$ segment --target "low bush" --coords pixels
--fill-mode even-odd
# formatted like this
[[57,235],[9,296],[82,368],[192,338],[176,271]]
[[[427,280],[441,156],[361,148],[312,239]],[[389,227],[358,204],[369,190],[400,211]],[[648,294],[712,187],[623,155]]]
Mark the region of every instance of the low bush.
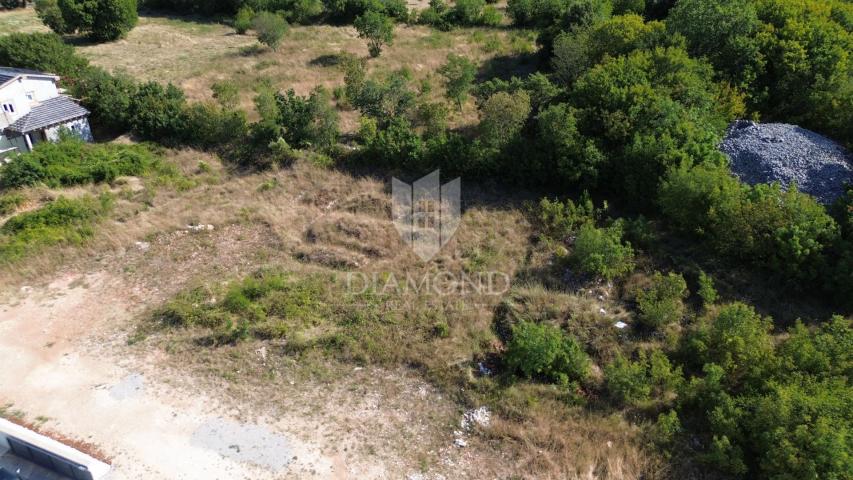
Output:
[[289,145],[296,148],[314,147],[319,148],[327,148],[337,143],[339,132],[337,112],[332,104],[329,92],[322,87],[316,87],[308,97],[298,97],[292,89],[283,94],[276,94],[275,98],[279,112],[278,117],[283,130],[283,136]]
[[176,133],[175,138],[182,144],[204,149],[212,149],[222,145],[241,141],[246,138],[249,128],[245,111],[228,109],[212,103],[195,103],[184,108],[182,118],[182,129]]
[[252,22],[252,27],[256,34],[259,42],[275,51],[280,43],[284,35],[287,31],[288,25],[285,19],[278,14],[267,12],[261,12],[255,16]]
[[653,277],[650,286],[640,292],[637,297],[640,321],[649,328],[657,329],[678,321],[683,317],[685,310],[683,300],[689,294],[684,278],[679,274],[671,272],[665,276],[657,271]]
[[703,271],[700,271],[698,279],[698,288],[697,293],[702,300],[703,307],[707,308],[713,305],[716,301],[718,297],[718,294],[714,286],[713,278]]
[[612,399],[617,403],[623,405],[637,405],[652,398],[666,401],[668,396],[676,393],[683,383],[683,374],[680,367],[674,367],[666,355],[661,350],[654,350],[649,354],[640,351],[638,360],[632,362],[620,354],[609,364],[604,369],[604,376],[607,390]]
[[94,234],[94,223],[109,211],[112,205],[112,199],[108,194],[97,198],[88,196],[75,199],[68,199],[61,197],[36,210],[19,214],[9,219],[0,228],[0,262],[12,262],[47,246],[61,244],[80,244]]
[[132,77],[126,74],[111,74],[99,67],[89,67],[76,78],[72,87],[73,93],[92,114],[90,118],[92,124],[113,132],[124,132],[131,128],[131,103],[137,92],[138,86]]
[[541,199],[537,207],[531,209],[534,222],[540,234],[546,238],[562,242],[566,240],[584,225],[594,225],[596,221],[600,219],[606,207],[599,209],[595,208],[594,203],[585,191],[577,203],[568,198],[562,202],[558,200]]
[[634,267],[634,254],[630,244],[622,242],[622,225],[617,223],[607,228],[597,228],[593,225],[587,224],[581,226],[574,242],[570,260],[581,272],[601,277],[610,280],[630,272]]
[[488,98],[480,107],[480,114],[481,118],[479,126],[481,137],[484,143],[495,148],[499,148],[515,140],[519,136],[527,121],[531,111],[530,98],[526,91],[521,90],[511,94],[504,92],[498,92]]
[[305,330],[323,324],[332,314],[326,284],[330,279],[322,276],[297,277],[275,270],[261,270],[250,276],[223,286],[194,288],[181,293],[154,314],[154,318],[161,324],[172,327],[193,327],[211,330],[211,339],[218,342],[232,342],[253,338],[293,338]]
[[812,289],[820,286],[816,281],[826,267],[825,254],[838,239],[838,225],[815,199],[792,188],[785,191],[778,185],[761,184],[750,187],[733,178],[725,167],[701,165],[694,167],[682,167],[671,171],[661,186],[659,197],[662,211],[682,231],[705,240],[714,251],[726,257],[764,268],[774,274],[780,280],[802,286],[812,283]]
[[244,5],[236,14],[233,22],[233,26],[238,34],[245,34],[252,26],[255,15],[254,10],[250,7]]
[[508,345],[505,358],[507,365],[511,370],[519,372],[527,378],[542,378],[565,385],[572,381],[579,381],[585,379],[588,373],[590,363],[588,357],[576,340],[568,336],[555,326],[525,322],[521,322],[513,327],[512,337]]
[[166,144],[173,143],[180,135],[184,128],[184,113],[186,106],[186,100],[183,91],[171,84],[164,87],[156,82],[148,82],[140,85],[131,99],[129,111],[130,124],[134,132],[142,138]]
[[706,438],[708,446],[700,458],[723,472],[745,478],[845,478],[852,461],[843,454],[848,448],[852,414],[848,399],[853,392],[849,384],[851,351],[849,347],[853,334],[850,321],[837,316],[812,331],[798,324],[789,333],[788,338],[776,346],[767,332],[770,326],[770,319],[763,319],[746,305],[734,304],[722,308],[711,327],[701,326],[701,330],[709,330],[704,360],[718,363],[705,363],[701,374],[692,378],[679,395],[678,416],[691,426],[691,434]]
[[5,193],[0,195],[0,215],[8,215],[15,212],[16,209],[24,202],[24,198],[21,194],[15,193]]
[[444,84],[447,97],[455,102],[460,109],[467,98],[469,93],[473,87],[473,83],[476,73],[476,66],[467,58],[463,56],[449,53],[446,63],[439,68],[437,72],[444,77]]
[[620,404],[634,404],[648,398],[651,393],[651,386],[648,380],[647,369],[643,362],[632,362],[620,354],[611,363],[604,368],[604,374],[607,390],[612,399]]
[[67,137],[56,143],[46,142],[38,144],[32,152],[17,155],[6,165],[0,168],[0,184],[5,188],[15,188],[39,184],[43,184],[53,188],[89,183],[111,182],[121,175],[137,176],[146,174],[160,164],[160,159],[143,145],[95,144],[89,144],[73,137]]

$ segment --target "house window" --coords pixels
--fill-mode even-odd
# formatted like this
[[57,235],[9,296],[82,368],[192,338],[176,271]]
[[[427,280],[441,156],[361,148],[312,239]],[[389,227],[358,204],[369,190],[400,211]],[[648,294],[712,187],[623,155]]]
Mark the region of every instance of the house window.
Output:
[[8,104],[3,104],[3,110],[6,112],[10,113],[14,113],[15,112],[13,103],[12,105],[11,103]]
[[30,91],[32,92],[26,92],[26,96],[29,101],[34,101],[35,96],[34,92]]

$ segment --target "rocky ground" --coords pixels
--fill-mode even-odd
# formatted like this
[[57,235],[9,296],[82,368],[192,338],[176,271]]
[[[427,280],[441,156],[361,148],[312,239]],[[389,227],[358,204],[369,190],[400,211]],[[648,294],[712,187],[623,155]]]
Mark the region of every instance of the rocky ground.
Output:
[[853,156],[840,145],[828,138],[794,125],[769,123],[765,124],[743,120],[733,123],[719,149],[730,157],[732,170],[741,180],[749,184],[780,182],[785,188],[795,182],[799,190],[817,198],[821,203],[829,204],[844,193],[844,184],[853,182]]

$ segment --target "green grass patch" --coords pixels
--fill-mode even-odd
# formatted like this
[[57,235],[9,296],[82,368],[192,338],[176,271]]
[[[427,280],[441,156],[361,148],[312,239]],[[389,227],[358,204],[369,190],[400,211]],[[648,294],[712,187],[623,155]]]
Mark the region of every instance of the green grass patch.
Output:
[[97,198],[89,196],[73,199],[60,198],[39,209],[17,215],[9,219],[0,229],[0,262],[10,262],[18,260],[47,246],[62,244],[80,244],[94,235],[94,224],[112,208],[112,196],[105,194]]
[[24,201],[24,197],[20,194],[16,193],[8,193],[0,195],[0,215],[8,215],[14,212]]
[[0,169],[0,186],[7,188],[16,188],[42,184],[52,188],[93,183],[111,182],[121,176],[139,176],[152,175],[165,181],[180,182],[181,174],[174,166],[163,161],[161,157],[145,145],[89,144],[75,138],[66,138],[57,143],[45,142],[37,145],[33,151],[16,156],[5,166]]
[[[225,285],[213,284],[186,290],[153,314],[153,323],[142,329],[189,328],[194,341],[202,345],[213,346],[252,340],[286,340],[282,353],[299,358],[315,358],[319,355],[349,363],[390,365],[402,363],[411,364],[435,361],[440,364],[447,364],[435,355],[435,342],[447,341],[451,331],[450,318],[441,307],[429,309],[420,303],[407,306],[396,296],[370,292],[348,292],[345,279],[331,274],[297,274],[271,270],[262,270],[248,277]],[[135,340],[145,337],[144,331]]]

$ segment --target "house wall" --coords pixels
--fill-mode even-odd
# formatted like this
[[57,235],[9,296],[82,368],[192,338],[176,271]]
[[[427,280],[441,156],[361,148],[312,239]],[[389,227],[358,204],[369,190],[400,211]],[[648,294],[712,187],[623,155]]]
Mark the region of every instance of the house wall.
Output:
[[[45,100],[58,96],[59,94],[55,79],[47,77],[26,77],[20,77],[0,88],[0,130],[13,123],[19,118],[30,112],[32,106]],[[5,112],[2,108],[2,104],[11,104],[14,108],[14,113]],[[33,97],[33,101],[27,98],[27,93],[31,93]]]
[[[0,161],[18,152],[26,152],[27,150],[25,139],[21,136],[13,137],[8,137],[4,135],[0,135]],[[9,152],[2,152],[10,148],[15,148],[18,150],[7,151]]]
[[48,141],[55,142],[59,140],[61,130],[64,128],[87,142],[92,142],[93,138],[89,122],[86,118],[76,120],[59,125],[43,130]]

